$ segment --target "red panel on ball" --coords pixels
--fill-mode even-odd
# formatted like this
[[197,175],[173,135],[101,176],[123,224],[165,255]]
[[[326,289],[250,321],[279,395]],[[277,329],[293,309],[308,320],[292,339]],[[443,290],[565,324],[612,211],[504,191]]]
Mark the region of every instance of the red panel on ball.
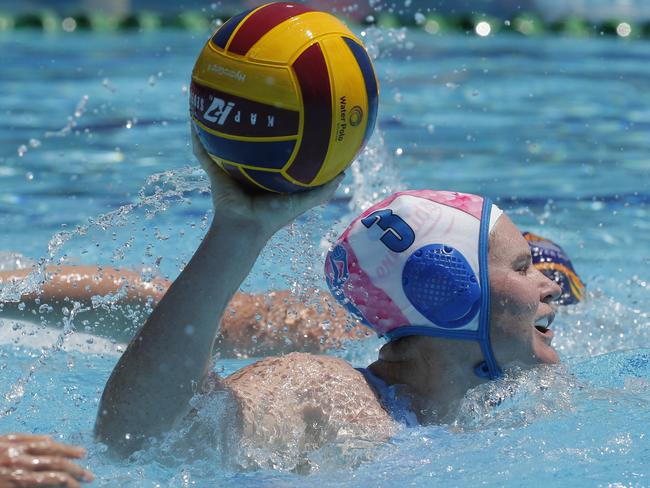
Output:
[[309,184],[317,175],[326,157],[330,141],[332,114],[332,97],[327,65],[319,44],[313,44],[300,55],[293,65],[301,90],[304,109],[304,124],[302,140],[296,157],[287,172],[291,177],[304,184]]
[[245,55],[252,46],[265,34],[270,30],[281,23],[293,17],[314,10],[304,5],[288,2],[278,2],[266,6],[255,11],[239,28],[228,47],[228,51],[236,54]]

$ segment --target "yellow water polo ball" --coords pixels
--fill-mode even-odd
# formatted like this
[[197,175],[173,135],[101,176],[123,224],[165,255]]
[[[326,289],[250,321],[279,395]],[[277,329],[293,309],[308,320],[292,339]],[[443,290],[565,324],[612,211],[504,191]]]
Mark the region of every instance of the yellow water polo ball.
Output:
[[298,3],[277,2],[263,5],[235,16],[222,25],[203,48],[193,69],[190,93],[190,114],[200,140],[209,155],[223,170],[249,188],[285,193],[300,191],[323,185],[348,167],[367,142],[374,128],[378,103],[378,83],[372,63],[361,41],[336,17]]

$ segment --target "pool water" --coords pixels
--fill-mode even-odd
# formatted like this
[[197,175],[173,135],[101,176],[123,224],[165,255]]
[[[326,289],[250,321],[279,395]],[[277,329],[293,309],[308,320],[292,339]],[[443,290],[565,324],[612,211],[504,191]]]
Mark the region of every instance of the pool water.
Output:
[[[320,270],[328,240],[358,211],[389,192],[408,187],[446,189],[485,194],[496,200],[521,228],[546,236],[562,244],[588,287],[588,300],[558,313],[555,343],[564,361],[561,366],[533,370],[488,384],[469,393],[454,424],[406,429],[374,453],[374,460],[355,463],[324,451],[313,454],[314,473],[304,477],[284,470],[287,466],[242,473],[225,464],[215,449],[197,455],[163,445],[120,462],[110,459],[91,433],[101,391],[122,347],[95,335],[73,303],[62,332],[41,330],[22,323],[0,322],[0,431],[49,432],[90,449],[88,464],[99,477],[92,486],[393,486],[396,481],[413,486],[650,486],[650,391],[650,318],[650,221],[648,217],[650,154],[650,109],[644,105],[650,85],[648,42],[606,39],[434,36],[415,31],[368,29],[364,37],[375,60],[381,85],[379,125],[368,149],[350,171],[333,201],[277,235],[242,287],[248,291],[290,287],[297,295],[323,283]],[[26,263],[105,263],[174,278],[192,254],[211,217],[207,183],[195,167],[188,144],[187,91],[191,66],[206,37],[171,31],[154,33],[100,36],[82,33],[54,36],[32,32],[0,33],[3,68],[0,72],[0,257],[2,266]],[[372,360],[380,341],[368,340],[335,352],[360,367]],[[224,359],[217,366],[228,374],[248,361]],[[0,288],[1,299],[16,299],[16,289]]]

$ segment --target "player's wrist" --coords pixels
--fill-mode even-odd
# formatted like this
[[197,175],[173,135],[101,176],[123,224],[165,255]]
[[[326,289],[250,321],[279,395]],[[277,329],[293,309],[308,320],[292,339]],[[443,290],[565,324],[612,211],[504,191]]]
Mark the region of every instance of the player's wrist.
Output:
[[263,246],[272,236],[276,231],[268,229],[264,222],[254,217],[246,217],[236,214],[229,214],[226,212],[216,212],[211,224],[206,238],[217,239],[222,239],[225,237],[239,241],[246,244],[259,244]]

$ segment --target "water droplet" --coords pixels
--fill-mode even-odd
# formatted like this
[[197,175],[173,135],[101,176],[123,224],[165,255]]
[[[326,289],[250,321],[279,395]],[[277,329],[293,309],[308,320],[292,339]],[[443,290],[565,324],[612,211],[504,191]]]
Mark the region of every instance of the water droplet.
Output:
[[433,134],[435,131],[435,126],[432,124],[428,124],[426,128],[426,129],[429,134]]
[[29,146],[32,148],[36,148],[40,146],[41,145],[41,141],[37,139],[33,138],[32,137],[29,141]]
[[66,32],[73,32],[77,27],[77,23],[75,19],[71,17],[66,17],[62,22],[62,29]]
[[148,83],[151,87],[155,86],[156,82],[156,77],[153,75],[151,75],[148,79]]
[[113,92],[117,91],[108,78],[104,78],[101,83],[103,87],[107,89],[112,92]]
[[34,178],[34,174],[32,172],[28,172],[25,174],[25,178],[29,181],[32,181]]
[[403,148],[399,147],[395,150],[395,155],[397,156],[401,156],[403,153]]
[[131,129],[133,125],[132,121],[131,120],[127,120],[126,125],[125,123],[125,128],[127,129]]
[[421,12],[417,12],[414,16],[414,19],[417,25],[421,25],[425,23],[426,22],[426,18]]
[[440,26],[438,22],[434,20],[430,20],[428,21],[427,21],[424,28],[427,33],[431,34],[435,34],[439,32],[440,28]]
[[81,116],[85,110],[85,107],[87,103],[89,98],[88,95],[83,95],[82,99],[81,99],[76,108],[74,113],[74,117],[77,118],[81,117]]
[[631,33],[632,29],[630,24],[626,22],[623,22],[617,25],[616,29],[617,35],[621,37],[628,37]]
[[488,22],[484,21],[480,21],[482,22],[477,23],[475,27],[475,30],[476,34],[482,37],[485,37],[489,35],[491,31],[491,26]]
[[17,150],[18,156],[22,158],[27,151],[28,150],[26,145],[20,145]]

